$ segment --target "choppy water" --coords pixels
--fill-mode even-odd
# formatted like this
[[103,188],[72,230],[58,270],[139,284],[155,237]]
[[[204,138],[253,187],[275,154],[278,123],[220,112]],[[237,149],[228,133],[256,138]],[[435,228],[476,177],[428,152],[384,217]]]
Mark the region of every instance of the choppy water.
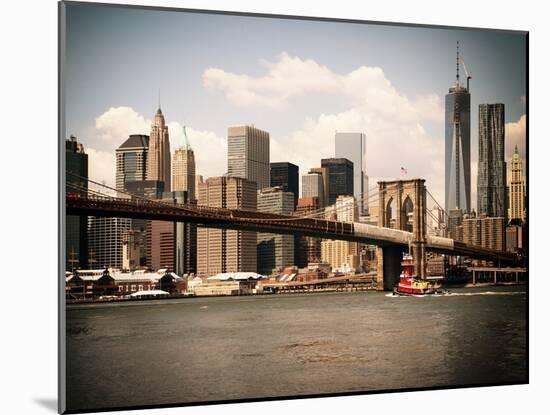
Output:
[[67,312],[67,347],[68,409],[83,409],[281,396],[439,386],[526,382],[526,296],[524,287],[492,287],[483,289],[458,289],[450,295],[431,297],[391,297],[379,292],[301,294],[252,297],[201,298],[128,303],[69,306]]

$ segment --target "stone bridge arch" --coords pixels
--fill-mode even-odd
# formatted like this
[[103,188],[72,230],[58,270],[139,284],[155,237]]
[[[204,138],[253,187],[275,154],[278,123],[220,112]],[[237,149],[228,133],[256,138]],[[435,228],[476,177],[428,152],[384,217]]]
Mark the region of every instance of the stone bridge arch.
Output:
[[[415,264],[415,274],[422,279],[426,277],[426,258],[425,254],[426,238],[426,191],[424,178],[406,180],[384,181],[378,182],[379,188],[379,206],[378,225],[382,227],[388,227],[412,232],[411,249]],[[401,269],[400,265],[402,257],[403,249],[392,247],[378,248],[378,263],[379,289],[391,290],[398,280]],[[395,212],[390,212],[391,205],[394,205]]]

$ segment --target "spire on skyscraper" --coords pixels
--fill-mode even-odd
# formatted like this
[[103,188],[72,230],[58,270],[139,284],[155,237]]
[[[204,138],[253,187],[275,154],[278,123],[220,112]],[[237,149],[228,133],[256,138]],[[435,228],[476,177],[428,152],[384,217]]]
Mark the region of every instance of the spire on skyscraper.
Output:
[[183,131],[183,136],[181,143],[179,147],[181,149],[188,150],[192,150],[192,148],[189,141],[186,130],[186,126],[184,122],[182,129]]

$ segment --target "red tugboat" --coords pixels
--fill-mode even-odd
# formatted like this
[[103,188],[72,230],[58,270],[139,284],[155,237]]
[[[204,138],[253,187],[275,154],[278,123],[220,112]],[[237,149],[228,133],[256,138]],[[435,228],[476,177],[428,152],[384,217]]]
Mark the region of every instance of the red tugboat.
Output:
[[403,254],[402,271],[399,282],[394,288],[393,295],[418,296],[436,294],[442,294],[446,292],[437,288],[430,282],[417,279],[414,274],[414,263],[412,255],[408,254]]

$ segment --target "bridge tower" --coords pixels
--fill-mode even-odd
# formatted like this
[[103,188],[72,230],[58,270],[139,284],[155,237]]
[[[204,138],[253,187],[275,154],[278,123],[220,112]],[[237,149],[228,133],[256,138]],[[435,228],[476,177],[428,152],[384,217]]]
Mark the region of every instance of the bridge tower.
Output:
[[[426,226],[426,188],[424,179],[412,179],[408,180],[384,181],[379,182],[379,207],[378,226],[408,231],[412,232],[411,248],[415,266],[415,274],[423,280],[426,276],[426,237],[427,233]],[[378,289],[383,290],[391,290],[398,280],[401,270],[401,264],[403,249],[398,247],[379,247],[377,251],[378,271]]]

